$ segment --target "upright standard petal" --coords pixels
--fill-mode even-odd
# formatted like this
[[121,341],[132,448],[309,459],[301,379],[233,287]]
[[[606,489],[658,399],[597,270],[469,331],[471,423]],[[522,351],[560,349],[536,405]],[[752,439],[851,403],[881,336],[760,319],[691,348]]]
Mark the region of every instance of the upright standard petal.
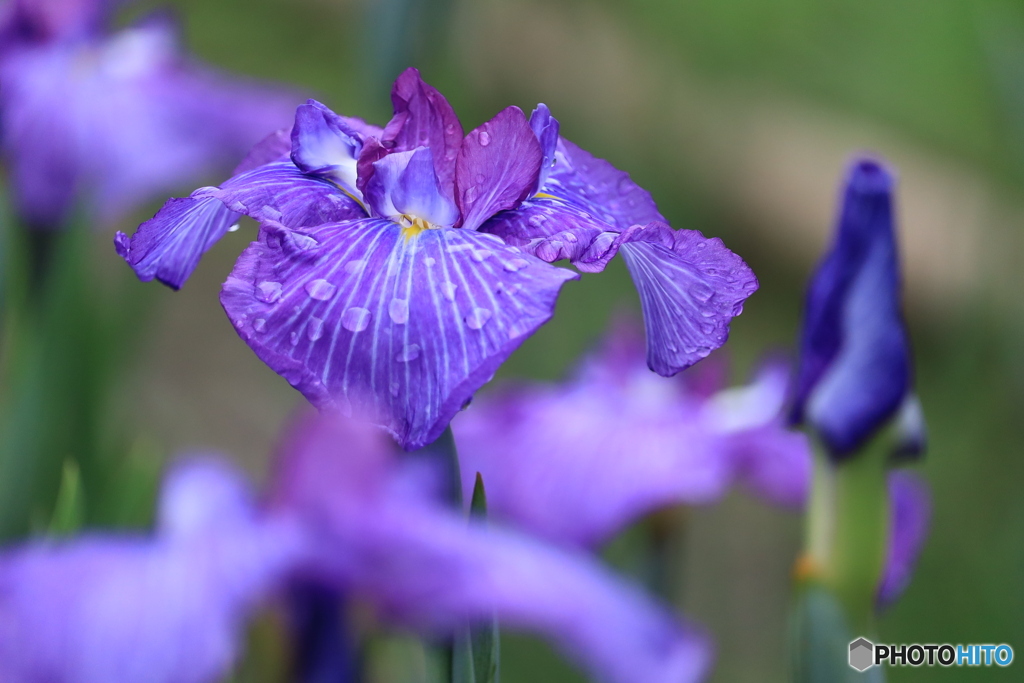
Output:
[[536,194],[545,183],[547,178],[557,161],[556,152],[558,146],[560,126],[558,120],[552,116],[547,105],[540,103],[532,113],[530,119],[530,125],[541,147],[543,158],[541,168],[533,194]]
[[[663,379],[646,371],[641,348],[616,330],[601,353],[586,360],[576,379],[559,386],[543,385],[513,389],[503,394],[481,397],[452,423],[459,450],[465,494],[471,491],[476,473],[481,473],[487,489],[489,514],[548,538],[592,548],[647,513],[668,505],[709,503],[718,500],[734,482],[741,482],[771,501],[805,495],[810,469],[810,451],[804,437],[786,432],[781,417],[782,402],[774,386],[765,386],[763,377],[749,387],[730,389],[705,398],[690,389],[685,377]],[[757,411],[738,403],[758,400]],[[741,401],[736,392],[749,392]]]
[[382,434],[370,433],[336,417],[302,428],[285,449],[276,477],[276,503],[308,514],[324,532],[320,545],[324,552],[322,569],[392,624],[445,634],[495,617],[505,627],[533,630],[550,638],[598,680],[613,683],[681,683],[700,680],[710,665],[711,653],[707,639],[695,629],[677,621],[637,589],[613,577],[588,556],[559,550],[510,532],[474,525],[436,500],[413,494],[403,485],[416,461],[406,461],[404,469],[395,461]]
[[505,109],[492,119],[466,136],[458,156],[455,178],[455,198],[461,214],[461,228],[475,230],[498,211],[517,208],[532,193],[539,175],[543,156],[540,145],[522,111],[514,106]]
[[93,536],[62,544],[40,541],[0,554],[0,680],[24,683],[97,683],[109,681],[150,681],[154,683],[212,683],[226,675],[239,648],[245,616],[294,562],[302,546],[292,528],[257,519],[229,470],[200,463],[176,472],[165,498],[161,530],[156,538]]
[[928,536],[931,514],[931,500],[928,486],[918,475],[906,470],[895,470],[888,475],[888,483],[890,510],[889,537],[886,560],[877,595],[877,604],[880,609],[887,607],[897,600],[909,584],[918,558]]
[[420,220],[437,227],[451,227],[456,223],[459,215],[454,203],[441,192],[435,172],[431,150],[424,146],[411,151],[391,153],[373,164],[374,172],[366,186],[366,201],[376,216],[414,223],[411,227],[423,229],[422,224],[415,225],[415,221]]
[[384,129],[381,139],[386,149],[399,152],[426,146],[432,150],[436,174],[442,191],[447,198],[454,199],[454,189],[456,162],[463,136],[462,125],[451,106],[441,93],[423,81],[417,68],[409,68],[396,79],[391,96],[394,109],[394,116]]
[[292,143],[291,160],[302,172],[331,180],[348,193],[358,198],[361,192],[356,188],[357,172],[357,159],[364,143],[360,135],[349,127],[340,116],[315,100],[310,100],[305,104],[299,106],[296,111],[295,124],[292,130]]
[[337,406],[367,415],[385,427],[409,450],[434,441],[452,418],[516,347],[551,317],[560,286],[576,274],[553,267],[475,231],[444,228],[411,233],[390,220],[368,219],[323,225],[304,233],[265,225],[258,240],[243,253],[223,289],[221,301],[236,330],[261,358],[319,407]]
[[848,456],[896,413],[911,388],[910,349],[901,311],[899,266],[895,238],[892,194],[894,181],[890,172],[879,161],[857,160],[849,171],[834,245],[815,273],[807,293],[794,419],[810,423],[836,457]]

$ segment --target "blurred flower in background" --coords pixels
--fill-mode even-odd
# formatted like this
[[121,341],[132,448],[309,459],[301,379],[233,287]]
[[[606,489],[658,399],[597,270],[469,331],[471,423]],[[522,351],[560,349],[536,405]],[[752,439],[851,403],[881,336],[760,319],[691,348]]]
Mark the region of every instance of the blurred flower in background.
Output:
[[110,225],[146,201],[237,162],[267,132],[288,124],[295,97],[284,90],[239,81],[195,62],[180,51],[175,24],[166,16],[151,16],[120,30],[113,30],[113,15],[120,4],[111,0],[9,0],[0,11],[0,121],[2,153],[12,181],[14,206],[21,220],[32,229],[55,230],[66,226],[76,206],[99,225]]

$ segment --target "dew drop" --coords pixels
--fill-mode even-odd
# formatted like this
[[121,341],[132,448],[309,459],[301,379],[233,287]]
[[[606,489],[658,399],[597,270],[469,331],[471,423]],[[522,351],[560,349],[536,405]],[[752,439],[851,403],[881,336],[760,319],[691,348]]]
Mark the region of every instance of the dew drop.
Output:
[[253,328],[257,333],[261,333],[265,331],[266,327],[266,320],[262,318],[258,318],[253,321]]
[[711,335],[715,332],[715,328],[714,324],[710,323],[704,323],[700,326],[703,333],[707,335]]
[[474,179],[477,184],[482,184],[485,182],[486,178],[483,174],[477,174]]
[[295,346],[299,343],[300,335],[298,331],[293,331],[290,335],[291,346]]
[[233,224],[226,230],[230,233],[237,232],[240,228],[240,224],[236,222],[236,223]]
[[352,260],[345,264],[344,268],[346,273],[354,275],[361,274],[367,265],[365,260],[358,259],[360,260]]
[[482,147],[486,147],[490,144],[491,138],[490,134],[486,131],[481,131],[479,135],[479,142]]
[[471,329],[478,330],[482,328],[493,315],[491,311],[487,309],[478,307],[473,309],[471,313],[465,317],[466,325]]
[[436,261],[433,257],[426,257],[424,260],[424,264],[429,267],[435,265]]
[[281,283],[270,281],[265,281],[257,284],[257,297],[265,303],[272,304],[277,302],[283,296],[283,287]]
[[575,243],[579,240],[575,234],[569,232],[563,233],[563,237],[566,242]]
[[349,307],[343,314],[341,318],[342,326],[346,329],[353,332],[360,332],[364,330],[368,327],[371,316],[370,311],[365,308],[359,307]]
[[332,298],[336,291],[336,286],[325,279],[314,279],[307,283],[304,288],[308,295],[313,299],[320,301],[326,301]]
[[449,148],[445,154],[445,159],[450,161],[456,158],[457,154],[456,150],[453,148]]
[[520,258],[516,258],[504,263],[504,269],[509,272],[517,272],[528,266],[530,264],[524,259]]
[[447,281],[440,284],[440,287],[442,295],[448,302],[454,302],[455,298],[455,294],[458,287],[456,284]]
[[494,255],[492,251],[485,249],[480,250],[472,250],[471,257],[474,262],[480,263]]
[[471,186],[465,190],[464,195],[464,201],[467,203],[471,203],[477,198],[478,191],[476,186]]
[[421,349],[419,345],[415,344],[410,344],[401,350],[395,357],[395,361],[406,363],[416,359],[420,356]]
[[454,134],[456,132],[456,128],[455,124],[451,123],[450,123],[446,125],[445,129],[446,133],[450,134]]
[[408,300],[397,298],[393,298],[389,305],[389,316],[394,323],[399,324],[404,324],[408,321],[409,313],[409,305]]
[[711,287],[704,283],[698,282],[690,287],[689,292],[694,298],[701,302],[707,302],[713,295],[714,291]]
[[306,332],[307,334],[307,338],[312,342],[319,340],[323,335],[323,320],[317,317],[311,316],[307,324]]
[[539,228],[546,222],[547,218],[543,214],[540,214],[532,216],[528,219],[528,223],[534,226]]

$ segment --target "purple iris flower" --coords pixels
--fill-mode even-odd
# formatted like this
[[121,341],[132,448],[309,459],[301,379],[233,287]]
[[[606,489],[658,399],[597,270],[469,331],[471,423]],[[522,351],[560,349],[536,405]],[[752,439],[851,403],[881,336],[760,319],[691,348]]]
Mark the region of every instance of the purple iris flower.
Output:
[[[834,244],[812,279],[807,296],[793,420],[810,424],[836,458],[846,457],[856,450],[907,402],[912,390],[910,348],[901,308],[901,282],[894,224],[893,196],[894,176],[881,161],[859,158],[849,168]],[[923,433],[910,438],[910,442],[923,443]]]
[[298,108],[288,146],[281,135],[264,145],[261,165],[250,165],[219,187],[199,189],[188,198],[172,200],[131,238],[118,234],[117,248],[144,281],[155,278],[179,288],[202,255],[234,219],[224,212],[242,212],[261,222],[260,238],[243,252],[222,291],[221,302],[240,335],[270,367],[283,376],[319,408],[354,409],[386,427],[406,448],[414,449],[435,440],[453,417],[517,346],[551,317],[560,285],[579,275],[548,263],[565,258],[584,272],[598,271],[621,250],[637,282],[648,326],[648,363],[658,373],[671,375],[697,361],[725,342],[729,324],[757,285],[751,270],[717,239],[706,239],[696,231],[670,229],[648,195],[624,174],[559,137],[557,122],[542,104],[529,120],[513,106],[467,135],[447,101],[411,68],[399,77],[392,92],[395,115],[383,130],[339,116],[314,100]]
[[243,156],[266,132],[289,122],[291,94],[238,82],[189,60],[178,48],[175,28],[165,19],[151,18],[116,32],[109,32],[115,2],[99,0],[9,0],[0,10],[0,147],[12,181],[15,209],[27,226],[51,231],[66,226],[74,208],[101,224],[113,223],[145,201],[219,169]]
[[[522,385],[482,397],[452,423],[459,450],[464,492],[468,497],[478,471],[486,484],[489,516],[564,544],[593,549],[646,514],[670,505],[714,503],[737,483],[771,504],[798,509],[805,506],[811,486],[812,454],[807,437],[787,428],[784,409],[790,384],[788,367],[778,361],[765,364],[749,385],[722,389],[721,381],[691,372],[668,380],[645,371],[641,341],[630,326],[614,327],[600,351],[584,360],[573,379],[561,384]],[[888,557],[879,591],[879,605],[892,604],[905,589],[928,532],[929,500],[927,484],[908,471],[896,471],[889,474],[890,530]]]
[[[296,598],[295,586],[317,586],[298,597],[316,612],[338,596],[367,605],[383,624],[440,637],[496,617],[504,627],[526,629],[546,635],[597,679],[611,683],[683,683],[700,680],[710,665],[711,649],[705,635],[675,618],[635,587],[613,576],[592,558],[509,531],[470,522],[434,494],[439,477],[421,458],[398,459],[394,445],[379,429],[330,415],[302,422],[285,443],[267,505],[254,507],[236,471],[202,462],[177,470],[165,488],[157,534],[153,537],[91,536],[64,543],[38,541],[0,554],[0,680],[33,683],[91,683],[140,680],[185,683],[221,680],[237,656],[240,632],[254,607],[271,596]],[[296,616],[300,634],[324,635],[307,610]],[[338,667],[321,658],[311,666]],[[311,644],[322,655],[330,643]]]
[[689,373],[667,380],[647,371],[641,341],[632,327],[619,326],[608,336],[599,352],[585,359],[574,377],[561,385],[541,384],[521,386],[480,398],[452,423],[459,452],[465,492],[470,492],[477,472],[481,473],[487,489],[489,514],[561,542],[588,547],[597,546],[643,515],[671,504],[709,504],[720,499],[736,483],[773,503],[796,508],[806,501],[811,471],[811,453],[805,435],[786,429],[783,411],[789,384],[788,369],[780,362],[765,364],[750,385],[725,389]]
[[236,473],[211,461],[197,461],[176,469],[164,485],[157,532],[152,538],[93,534],[71,542],[37,541],[0,554],[0,680],[21,683],[105,683],[111,681],[149,681],[155,683],[206,683],[221,679],[230,669],[242,638],[246,615],[276,587],[306,549],[299,528],[285,520],[259,516]]

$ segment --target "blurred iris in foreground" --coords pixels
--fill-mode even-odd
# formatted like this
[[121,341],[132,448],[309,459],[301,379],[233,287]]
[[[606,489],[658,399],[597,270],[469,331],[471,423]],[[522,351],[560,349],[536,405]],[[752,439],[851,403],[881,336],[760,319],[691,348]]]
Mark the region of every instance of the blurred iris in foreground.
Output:
[[650,197],[624,174],[559,137],[557,120],[541,105],[529,118],[512,106],[467,135],[445,98],[410,68],[399,77],[393,89],[394,116],[383,130],[340,116],[313,100],[298,108],[291,133],[272,136],[253,153],[249,169],[216,188],[201,188],[189,198],[172,200],[131,238],[119,233],[116,247],[142,279],[158,278],[176,288],[184,282],[204,250],[223,235],[238,211],[261,222],[259,239],[244,251],[223,289],[221,301],[238,333],[270,367],[287,379],[315,405],[366,412],[411,450],[431,442],[515,348],[551,317],[560,285],[579,276],[547,262],[566,258],[585,271],[599,271],[620,250],[626,257],[641,295],[648,328],[648,363],[658,373],[670,375],[696,362],[726,341],[729,323],[757,284],[752,272],[719,240],[667,226]]
[[0,8],[0,146],[13,186],[13,202],[22,221],[31,228],[51,231],[66,226],[76,207],[90,219],[108,225],[149,199],[226,167],[242,156],[266,131],[287,123],[291,111],[284,92],[242,83],[195,63],[180,51],[175,26],[165,17],[152,17],[117,31],[110,30],[117,3],[110,0],[10,0]]
[[36,541],[0,554],[0,680],[30,683],[130,680],[183,683],[220,680],[238,657],[241,629],[256,607],[306,584],[326,587],[324,594],[365,605],[380,624],[438,637],[496,617],[506,626],[542,633],[598,680],[614,683],[675,683],[699,680],[710,663],[710,651],[703,635],[671,616],[637,588],[619,580],[586,555],[560,549],[524,535],[471,523],[435,495],[437,476],[422,459],[397,460],[391,443],[381,431],[333,415],[301,422],[285,442],[266,505],[257,506],[237,472],[208,460],[181,465],[166,479],[157,531],[151,536],[88,535],[70,542]]

